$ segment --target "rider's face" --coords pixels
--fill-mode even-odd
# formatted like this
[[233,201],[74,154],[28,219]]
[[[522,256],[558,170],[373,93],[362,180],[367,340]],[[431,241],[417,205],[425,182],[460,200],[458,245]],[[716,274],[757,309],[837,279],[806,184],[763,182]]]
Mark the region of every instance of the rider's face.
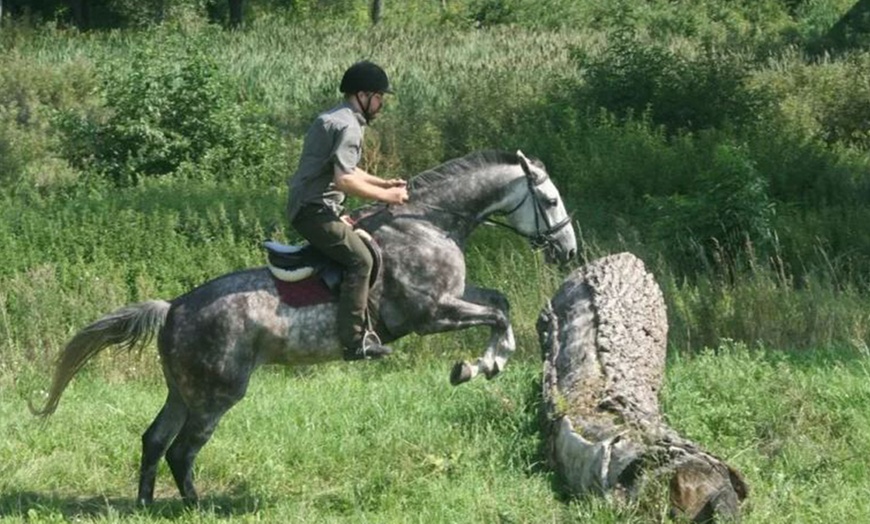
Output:
[[371,117],[373,117],[379,113],[383,107],[385,101],[384,97],[384,93],[375,92],[373,93],[365,93],[366,99],[364,103],[368,103],[368,111]]

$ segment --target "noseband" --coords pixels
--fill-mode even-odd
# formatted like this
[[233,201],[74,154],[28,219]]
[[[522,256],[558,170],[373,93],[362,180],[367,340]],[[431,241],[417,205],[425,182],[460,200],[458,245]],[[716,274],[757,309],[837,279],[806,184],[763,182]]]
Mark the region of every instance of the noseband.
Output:
[[[484,222],[509,229],[521,236],[529,239],[531,245],[536,248],[543,248],[556,245],[554,235],[563,229],[571,223],[571,217],[567,216],[555,224],[551,224],[543,205],[536,196],[533,200],[535,207],[534,211],[535,223],[535,234],[531,235],[525,233],[510,224],[486,218]],[[536,188],[549,180],[545,177],[536,183],[531,172],[525,163],[521,163],[524,171],[528,190],[520,202],[502,215],[508,216],[519,210],[529,198],[536,194]],[[541,221],[545,227],[541,229]]]

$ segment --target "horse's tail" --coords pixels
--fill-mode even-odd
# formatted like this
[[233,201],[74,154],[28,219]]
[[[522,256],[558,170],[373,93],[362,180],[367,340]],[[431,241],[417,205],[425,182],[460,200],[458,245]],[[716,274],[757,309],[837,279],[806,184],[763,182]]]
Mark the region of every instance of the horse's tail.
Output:
[[79,331],[65,347],[58,360],[48,398],[43,409],[37,409],[29,402],[30,411],[36,416],[49,416],[56,410],[60,397],[75,374],[83,367],[85,363],[102,350],[110,346],[118,346],[123,349],[130,350],[144,347],[164,325],[168,315],[171,303],[160,300],[153,300],[125,306],[105,316]]

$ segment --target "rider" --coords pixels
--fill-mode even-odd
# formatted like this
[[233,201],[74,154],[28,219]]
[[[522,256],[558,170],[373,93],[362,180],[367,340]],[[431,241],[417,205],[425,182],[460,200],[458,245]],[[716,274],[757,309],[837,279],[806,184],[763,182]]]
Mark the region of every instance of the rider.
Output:
[[361,157],[364,128],[383,108],[386,94],[393,93],[387,74],[380,66],[368,61],[354,63],[345,71],[339,87],[345,98],[342,103],[320,114],[307,131],[298,168],[288,181],[289,195],[287,214],[292,227],[312,245],[344,267],[338,307],[338,335],[344,349],[343,356],[346,361],[382,357],[391,354],[391,349],[378,343],[366,341],[366,310],[370,276],[373,266],[373,258],[365,244],[342,217],[343,203],[347,194],[392,204],[402,204],[409,200],[405,181],[398,179],[386,180],[373,175],[358,167]]

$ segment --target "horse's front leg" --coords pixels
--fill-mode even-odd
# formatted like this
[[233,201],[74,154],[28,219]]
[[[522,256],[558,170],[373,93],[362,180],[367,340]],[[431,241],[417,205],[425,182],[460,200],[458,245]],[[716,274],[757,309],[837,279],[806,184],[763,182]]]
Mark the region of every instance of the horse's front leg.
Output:
[[492,379],[504,369],[516,346],[513,330],[509,318],[510,307],[507,299],[501,292],[491,289],[468,286],[463,296],[463,299],[476,304],[492,307],[502,312],[505,319],[505,326],[493,327],[488,345],[483,356],[472,363],[465,361],[456,363],[451,373],[451,383],[455,385],[466,382],[482,373],[487,379]]
[[481,374],[490,379],[497,375],[505,366],[507,361],[515,348],[515,340],[509,318],[509,303],[503,294],[494,290],[469,286],[461,298],[453,297],[444,298],[439,304],[432,321],[417,330],[422,334],[457,330],[473,327],[487,325],[491,327],[491,336],[484,355],[473,363],[467,361],[457,362],[450,375],[450,382],[455,385],[466,382]]

